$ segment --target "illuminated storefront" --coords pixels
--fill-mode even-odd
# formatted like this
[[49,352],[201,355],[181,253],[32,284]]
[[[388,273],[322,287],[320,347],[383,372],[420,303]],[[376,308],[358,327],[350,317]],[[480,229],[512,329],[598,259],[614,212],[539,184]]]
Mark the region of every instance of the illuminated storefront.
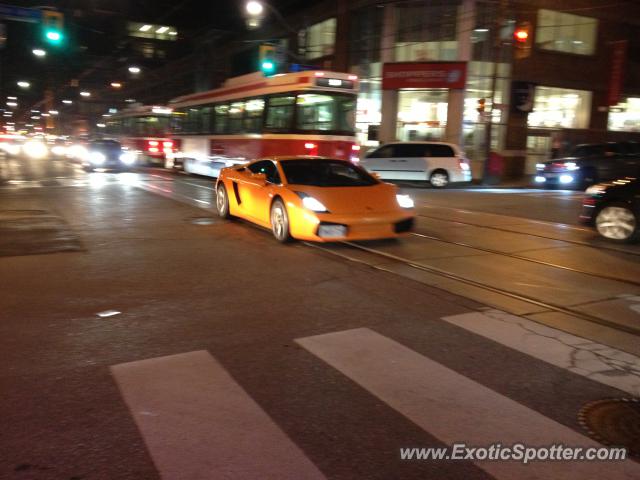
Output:
[[622,102],[610,108],[608,120],[608,130],[614,131],[635,132],[640,132],[640,98],[629,97]]
[[592,96],[592,92],[583,90],[578,90],[566,89],[538,86],[535,90],[535,101],[533,110],[528,117],[528,126],[533,127],[560,128],[584,129],[589,127]]

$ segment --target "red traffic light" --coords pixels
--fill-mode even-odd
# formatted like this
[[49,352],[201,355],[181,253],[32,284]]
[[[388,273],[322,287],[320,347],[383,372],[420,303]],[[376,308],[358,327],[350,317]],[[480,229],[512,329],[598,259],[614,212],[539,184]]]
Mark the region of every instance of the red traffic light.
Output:
[[529,35],[529,33],[527,29],[520,28],[514,31],[514,37],[517,42],[523,43],[527,42]]

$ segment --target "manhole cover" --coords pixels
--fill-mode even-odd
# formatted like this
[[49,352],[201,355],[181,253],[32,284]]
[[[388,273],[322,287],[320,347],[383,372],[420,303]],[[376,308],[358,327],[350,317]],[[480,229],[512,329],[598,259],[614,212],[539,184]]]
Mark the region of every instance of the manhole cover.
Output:
[[627,448],[629,455],[640,456],[640,399],[630,398],[621,398],[617,399],[609,399],[592,402],[583,407],[578,416],[580,423],[588,432],[591,437],[606,445]]
[[214,219],[210,217],[201,217],[197,218],[191,219],[191,223],[198,225],[211,225],[215,223]]

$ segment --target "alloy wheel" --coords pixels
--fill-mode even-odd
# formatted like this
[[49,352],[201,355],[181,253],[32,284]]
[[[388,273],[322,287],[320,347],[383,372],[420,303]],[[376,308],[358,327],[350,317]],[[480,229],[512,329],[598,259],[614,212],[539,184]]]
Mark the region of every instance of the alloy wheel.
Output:
[[637,222],[633,212],[627,208],[618,206],[609,206],[602,209],[597,216],[596,221],[596,226],[597,230],[603,237],[614,240],[624,241],[632,237],[637,227]]

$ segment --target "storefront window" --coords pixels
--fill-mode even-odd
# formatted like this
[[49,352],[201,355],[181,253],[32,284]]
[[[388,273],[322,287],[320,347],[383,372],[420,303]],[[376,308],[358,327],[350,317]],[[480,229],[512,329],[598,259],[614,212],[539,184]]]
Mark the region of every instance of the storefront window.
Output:
[[308,59],[314,59],[334,54],[336,31],[336,25],[337,23],[335,18],[331,18],[318,23],[310,27],[299,32],[299,46],[304,50],[304,56]]
[[640,132],[640,98],[633,98],[629,97],[617,105],[610,108],[608,120],[608,129],[615,131]]
[[590,119],[590,114],[592,95],[590,91],[564,89],[539,86],[535,90],[534,110],[528,115],[528,125],[532,127],[588,128]]
[[594,54],[596,44],[597,20],[593,18],[544,9],[539,9],[535,40],[536,46],[542,49],[575,54],[588,55]]
[[397,139],[405,141],[438,140],[442,139],[447,120],[448,100],[448,89],[431,89],[429,90],[401,90],[399,94]]

